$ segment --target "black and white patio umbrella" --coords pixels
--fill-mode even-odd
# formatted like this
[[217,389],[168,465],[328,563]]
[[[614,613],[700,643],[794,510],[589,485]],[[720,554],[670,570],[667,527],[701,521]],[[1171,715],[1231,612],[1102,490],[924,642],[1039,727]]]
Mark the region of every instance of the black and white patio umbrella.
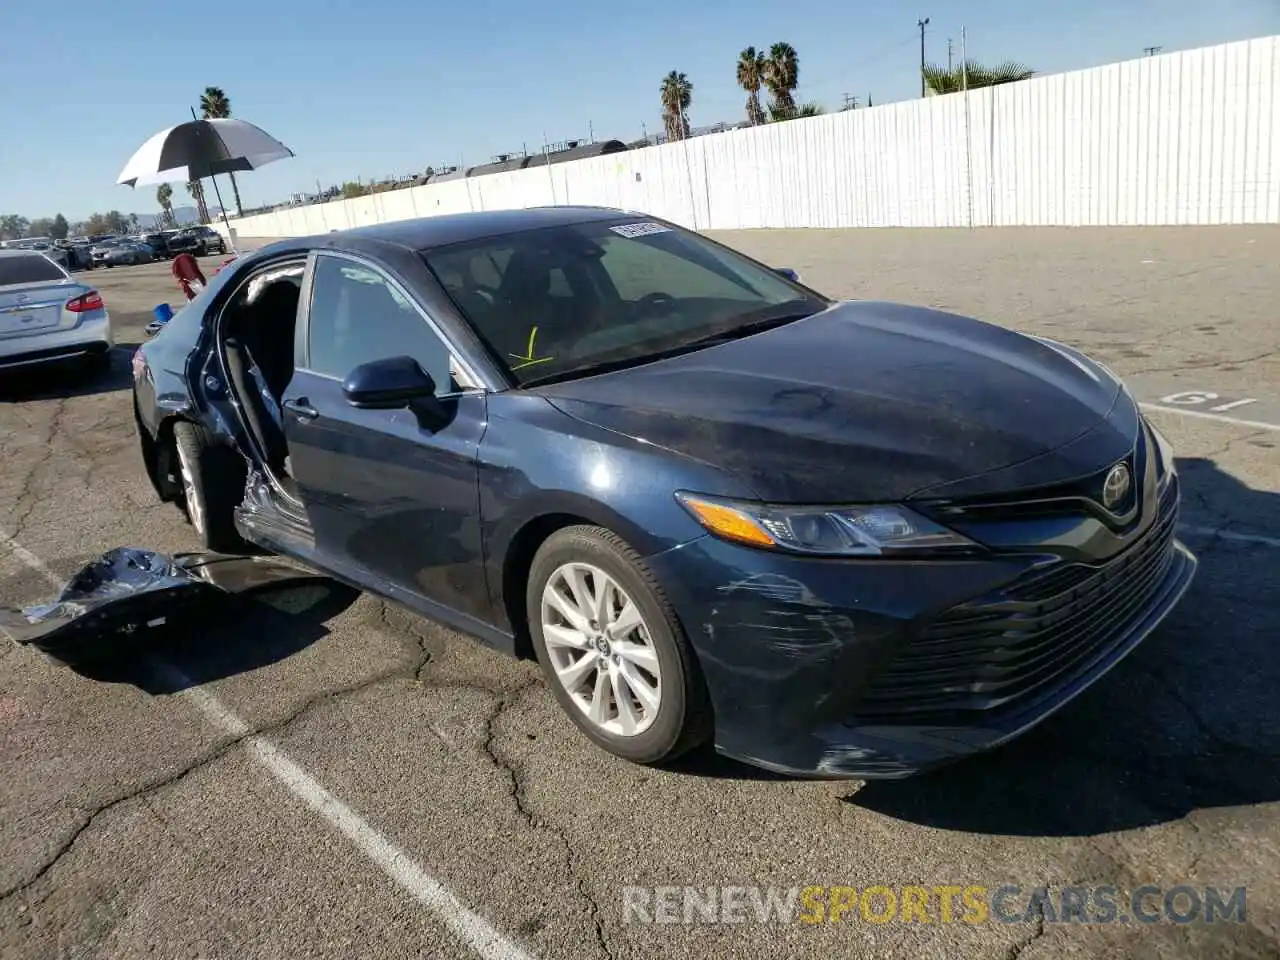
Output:
[[[228,119],[194,119],[160,131],[145,142],[128,161],[117,180],[118,184],[131,186],[189,181],[215,177],[220,174],[254,170],[274,161],[295,156],[290,149],[255,125],[244,120]],[[215,178],[213,186],[221,209],[222,202]]]

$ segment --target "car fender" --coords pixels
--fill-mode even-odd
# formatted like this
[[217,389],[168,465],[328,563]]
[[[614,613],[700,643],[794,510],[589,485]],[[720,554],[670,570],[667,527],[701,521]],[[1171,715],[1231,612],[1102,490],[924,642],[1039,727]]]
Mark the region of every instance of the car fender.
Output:
[[501,558],[524,527],[550,515],[575,515],[613,531],[644,557],[703,536],[705,529],[674,499],[677,489],[697,490],[710,495],[750,497],[751,491],[722,470],[568,416],[540,396],[515,393],[491,396],[488,427],[479,451],[480,514],[487,556]]
[[[604,502],[567,490],[542,492],[521,502],[518,511],[508,511],[489,530],[487,540],[490,546],[489,556],[500,559],[505,556],[514,542],[532,526],[539,525],[548,518],[557,516],[578,517],[590,524],[608,529],[623,539],[643,557],[659,553],[675,545],[653,534]],[[688,537],[680,542],[696,539],[704,531],[691,521]]]

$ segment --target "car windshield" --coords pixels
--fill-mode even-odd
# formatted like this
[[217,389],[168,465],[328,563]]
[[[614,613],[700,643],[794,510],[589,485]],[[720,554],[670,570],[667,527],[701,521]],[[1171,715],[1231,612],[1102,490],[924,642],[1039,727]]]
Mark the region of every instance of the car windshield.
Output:
[[35,253],[27,255],[0,256],[0,287],[11,285],[62,281],[67,277],[63,270],[46,257]]
[[503,235],[424,251],[423,258],[468,321],[521,385],[532,385],[645,362],[747,334],[813,314],[830,303],[776,273],[689,231],[634,216]]

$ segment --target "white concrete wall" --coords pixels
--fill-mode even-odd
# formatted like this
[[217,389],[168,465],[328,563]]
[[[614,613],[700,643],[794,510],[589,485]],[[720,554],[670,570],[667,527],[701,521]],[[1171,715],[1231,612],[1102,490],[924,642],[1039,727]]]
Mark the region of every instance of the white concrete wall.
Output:
[[456,212],[553,204],[590,204],[643,211],[698,229],[785,227],[1236,224],[1280,222],[1280,35],[1141,59],[990,88],[712,135],[643,150],[279,211],[231,221],[241,237],[295,236],[379,222]]

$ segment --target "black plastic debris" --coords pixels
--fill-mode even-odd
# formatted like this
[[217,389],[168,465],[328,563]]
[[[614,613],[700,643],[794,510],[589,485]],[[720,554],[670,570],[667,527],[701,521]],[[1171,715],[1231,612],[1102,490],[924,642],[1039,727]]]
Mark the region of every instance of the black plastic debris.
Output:
[[76,572],[54,599],[20,609],[0,608],[0,629],[22,644],[29,644],[57,658],[69,661],[114,656],[163,632],[177,629],[207,627],[238,611],[238,600],[253,591],[293,581],[327,578],[275,558],[204,553],[164,554],[138,548],[115,548],[92,561]]

